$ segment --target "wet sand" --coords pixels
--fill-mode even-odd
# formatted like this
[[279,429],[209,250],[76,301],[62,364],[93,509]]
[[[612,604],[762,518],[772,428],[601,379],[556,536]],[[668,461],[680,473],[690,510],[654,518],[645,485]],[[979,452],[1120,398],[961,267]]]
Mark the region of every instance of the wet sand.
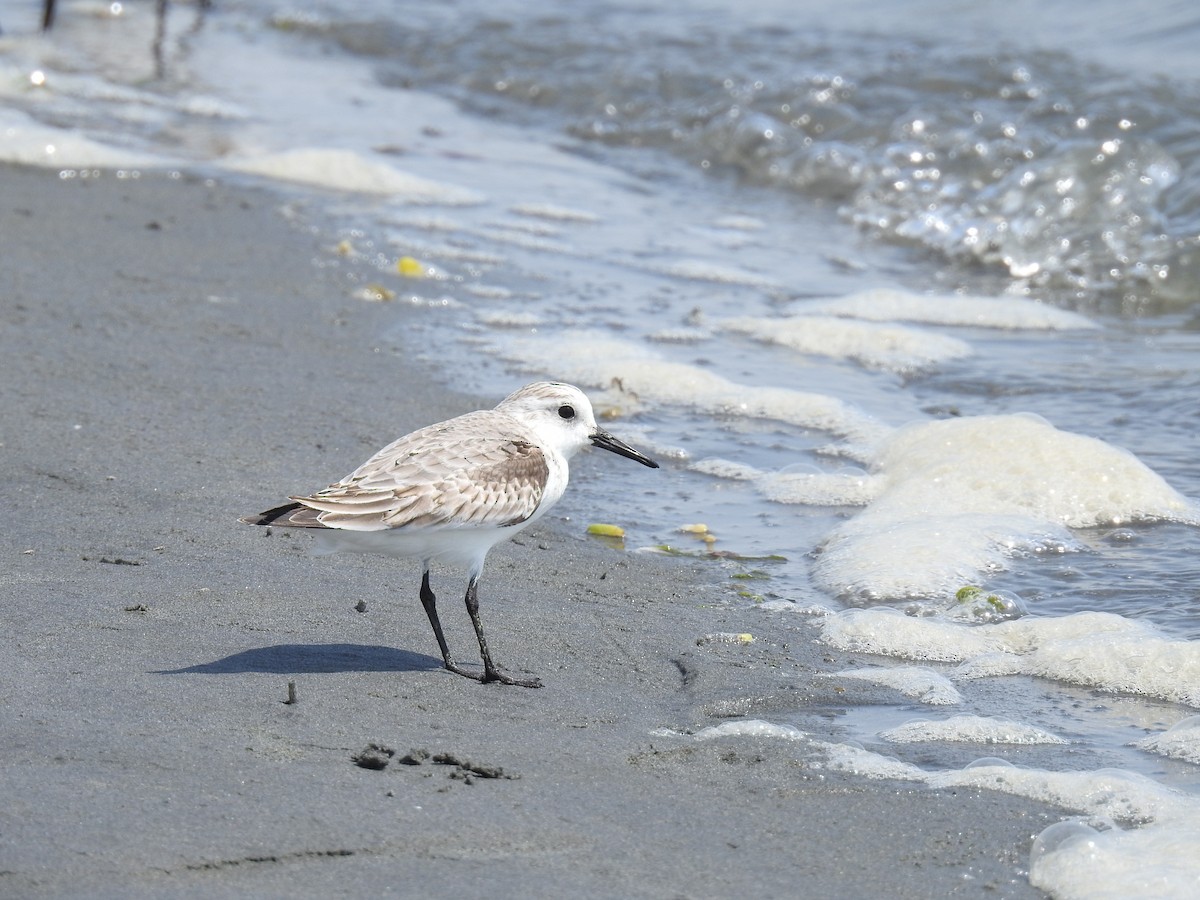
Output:
[[[1048,806],[989,792],[949,792],[830,773],[809,744],[740,737],[706,741],[678,735],[742,715],[789,722],[815,735],[836,736],[841,705],[895,696],[814,676],[857,664],[851,656],[822,647],[802,617],[771,615],[737,598],[704,563],[625,553],[584,537],[580,517],[554,516],[493,552],[480,589],[484,620],[499,664],[543,679],[542,690],[477,684],[444,672],[417,596],[418,565],[373,557],[310,557],[305,537],[239,525],[236,519],[336,479],[401,432],[499,400],[448,393],[427,367],[380,340],[405,309],[353,298],[355,266],[280,213],[284,200],[271,192],[184,176],[60,180],[56,173],[0,167],[0,216],[4,237],[1,319],[0,504],[8,524],[0,541],[0,895],[18,897],[334,896],[583,897],[1039,897],[1025,876],[1032,837],[1063,814]],[[463,663],[476,659],[457,575],[436,579],[449,640]],[[649,479],[632,463],[594,452],[575,464],[591,478]],[[713,632],[753,632],[753,645],[697,641]],[[378,769],[354,762],[373,743]]]

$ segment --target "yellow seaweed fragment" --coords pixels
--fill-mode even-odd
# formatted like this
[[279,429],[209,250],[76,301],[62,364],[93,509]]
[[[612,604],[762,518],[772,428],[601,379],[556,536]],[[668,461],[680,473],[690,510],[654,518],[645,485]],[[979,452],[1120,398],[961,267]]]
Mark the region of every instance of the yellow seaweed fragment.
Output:
[[702,523],[681,524],[678,529],[681,533],[685,533],[693,535],[710,547],[716,543],[717,538],[709,529],[707,525]]
[[616,538],[623,538],[625,535],[624,529],[619,526],[610,524],[594,523],[587,526],[587,533],[593,535]]
[[405,277],[418,278],[424,277],[425,273],[425,267],[421,262],[410,256],[403,256],[398,260],[396,268],[399,273]]

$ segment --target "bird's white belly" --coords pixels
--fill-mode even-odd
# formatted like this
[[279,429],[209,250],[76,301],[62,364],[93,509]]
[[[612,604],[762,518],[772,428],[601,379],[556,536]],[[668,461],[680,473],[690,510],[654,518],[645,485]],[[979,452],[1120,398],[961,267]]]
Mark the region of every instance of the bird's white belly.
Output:
[[487,552],[496,544],[512,537],[532,522],[532,519],[510,526],[485,528],[391,529],[375,531],[356,531],[332,528],[318,530],[313,552],[318,555],[346,552],[357,553],[373,553],[396,557],[417,559],[447,565],[481,568]]

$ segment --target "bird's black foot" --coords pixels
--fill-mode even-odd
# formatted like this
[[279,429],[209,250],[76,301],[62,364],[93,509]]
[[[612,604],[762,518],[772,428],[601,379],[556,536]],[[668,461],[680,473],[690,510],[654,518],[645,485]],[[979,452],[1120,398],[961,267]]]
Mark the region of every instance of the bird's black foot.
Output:
[[479,673],[461,667],[451,661],[448,660],[444,662],[444,668],[448,671],[460,676],[482,683],[486,682],[486,677],[485,673]]
[[541,688],[543,685],[540,679],[536,677],[532,677],[525,679],[517,678],[503,673],[495,669],[487,670],[482,679],[483,683],[493,682],[530,688]]
[[503,673],[497,668],[492,660],[480,617],[477,595],[477,573],[471,576],[465,597],[465,604],[471,619],[479,645],[484,669],[482,674],[463,669],[454,663],[444,636],[436,611],[436,599],[429,584],[429,574],[427,568],[423,575],[420,596],[442,653],[444,666],[447,670],[464,677],[484,683],[498,682],[503,684],[534,688],[542,688],[542,682],[536,677],[521,679]]
[[520,686],[530,688],[539,688],[543,686],[541,680],[535,677],[524,679],[517,678],[506,674],[494,668],[487,669],[482,673],[465,669],[451,661],[444,663],[444,668],[453,673],[469,679],[483,683],[497,682],[502,684]]

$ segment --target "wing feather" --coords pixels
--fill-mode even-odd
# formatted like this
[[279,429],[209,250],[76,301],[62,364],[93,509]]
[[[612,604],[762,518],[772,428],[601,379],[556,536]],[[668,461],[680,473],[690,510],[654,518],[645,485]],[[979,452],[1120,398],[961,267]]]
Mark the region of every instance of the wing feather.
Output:
[[369,531],[399,528],[448,528],[490,525],[499,527],[523,522],[537,511],[550,472],[543,450],[528,440],[516,420],[495,410],[472,413],[413,432],[385,447],[344,479],[311,495],[289,498],[318,513],[317,520],[326,527]]

